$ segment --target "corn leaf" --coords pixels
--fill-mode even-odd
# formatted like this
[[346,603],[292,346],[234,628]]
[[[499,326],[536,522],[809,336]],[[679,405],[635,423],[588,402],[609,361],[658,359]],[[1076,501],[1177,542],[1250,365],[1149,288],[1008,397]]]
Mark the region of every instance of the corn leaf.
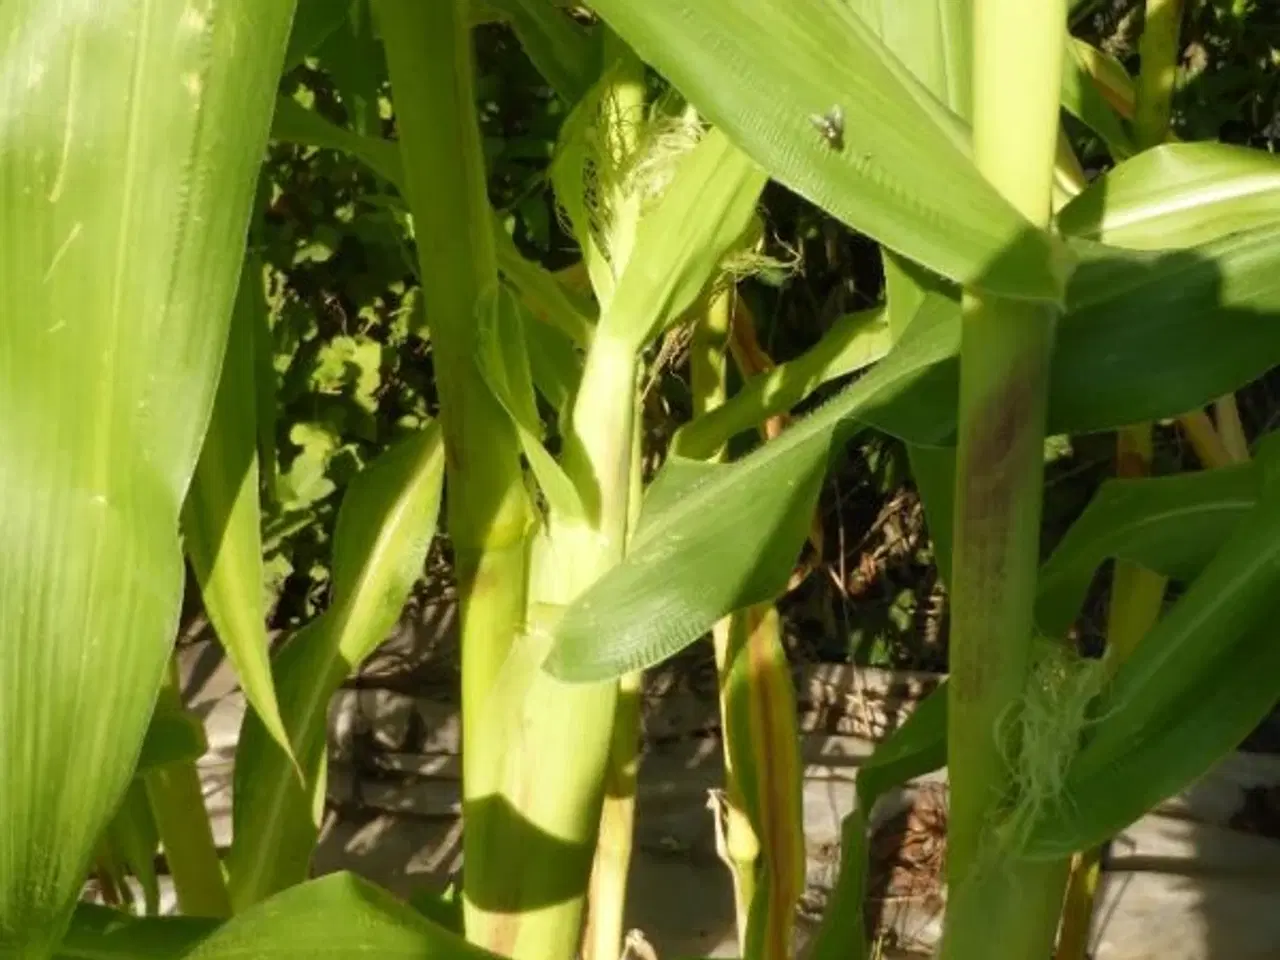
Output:
[[354,0],[306,0],[297,11],[290,33],[282,72],[288,72],[299,65],[317,50],[326,39],[340,27],[350,11]]
[[687,423],[676,432],[672,442],[673,452],[694,459],[703,459],[740,433],[753,429],[768,418],[792,409],[822,384],[864,369],[886,356],[891,345],[891,331],[883,310],[877,308],[840,317],[815,345],[801,355],[747,381],[732,399]]
[[1190,581],[1204,568],[1231,532],[1257,506],[1259,473],[1251,463],[1220,469],[1155,478],[1109,480],[1098,490],[1081,516],[1069,529],[1042,568],[1039,576],[1036,615],[1039,628],[1049,636],[1061,636],[1081,609],[1097,568],[1107,559],[1126,559],[1175,580]]
[[[1099,135],[1116,162],[1132,157],[1136,152],[1130,132],[1119,114],[1093,76],[1100,62],[1111,63],[1110,59],[1086,43],[1068,36],[1063,62],[1062,103],[1066,110]],[[1115,64],[1122,73],[1124,67]]]
[[572,20],[564,10],[545,0],[488,0],[505,17],[534,66],[566,104],[575,104],[585,95],[597,78],[601,68],[600,31],[590,32]]
[[1101,176],[1058,214],[1058,225],[1066,233],[1124,248],[1151,250],[1185,247],[1212,241],[1230,234],[1280,222],[1280,159],[1265,151],[1215,143],[1165,144],[1144,152]]
[[272,738],[287,751],[288,742],[280,715],[270,668],[264,606],[264,571],[259,500],[258,441],[256,399],[258,328],[266,324],[262,277],[254,258],[245,259],[212,416],[181,517],[185,549],[201,591],[204,606],[252,708],[258,712]]
[[972,0],[927,0],[904,3],[899,0],[849,0],[848,5],[883,44],[894,53],[920,82],[961,118],[968,118],[971,108],[972,82]]
[[228,864],[233,902],[238,911],[305,878],[316,836],[316,798],[323,795],[324,728],[328,702],[340,684],[385,637],[394,624],[421,569],[437,523],[445,461],[439,426],[434,423],[394,444],[351,482],[343,499],[334,536],[332,606],[290,640],[276,657],[275,669],[282,716],[306,782],[301,781],[287,754],[269,738],[256,714],[246,714],[238,747],[234,784],[234,838]]
[[0,528],[7,548],[0,569],[0,807],[0,955],[47,957],[68,921],[92,853],[131,778],[173,640],[183,588],[178,519],[211,409],[260,161],[293,6],[289,0],[234,0],[210,7],[169,0],[141,4],[128,0],[10,0],[0,6],[0,231],[0,365],[0,420],[5,432]]
[[781,634],[781,624],[776,607],[770,603],[736,612],[729,620],[725,667],[720,678],[727,762],[742,805],[760,847],[755,892],[749,911],[743,947],[745,956],[780,957],[788,955],[794,927],[794,905],[805,890],[805,862],[801,763],[795,692]]
[[537,408],[529,353],[524,312],[514,293],[501,285],[491,298],[479,305],[477,323],[477,367],[489,388],[514,424],[521,448],[552,510],[569,519],[585,521],[586,513],[579,491],[564,470],[543,444],[544,428]]
[[[714,5],[662,0],[639,4],[624,0],[598,0],[593,6],[610,26],[774,178],[854,228],[952,280],[1013,297],[1060,300],[1070,258],[1049,235],[1029,226],[977,171],[966,155],[964,127],[876,37],[857,13],[842,4],[810,0],[781,4],[768,0],[738,0]],[[838,106],[842,115],[841,136],[831,141],[813,123]]]
[[403,183],[403,171],[399,149],[394,142],[358,133],[333,124],[314,111],[303,106],[291,97],[282,96],[277,99],[275,115],[271,133],[272,139],[336,150],[348,153],[362,162],[374,172],[399,188]]
[[808,532],[817,493],[835,432],[846,421],[868,415],[877,406],[889,402],[954,349],[958,330],[945,323],[949,301],[931,297],[922,308],[918,335],[906,341],[845,392],[742,460],[726,466],[671,456],[647,495],[627,557],[573,603],[557,626],[548,668],[558,677],[572,681],[602,680],[657,663],[696,640],[728,612],[772,599],[785,587],[795,557]]
[[1068,313],[1061,323],[1055,347],[1050,388],[1049,433],[1077,433],[1101,430],[1178,415],[1245,385],[1280,362],[1280,330],[1273,320],[1280,307],[1280,222],[1184,250],[1166,252],[1128,252],[1076,243],[1082,261],[1068,297]]
[[1136,94],[1133,79],[1118,59],[1073,36],[1069,41],[1069,55],[1079,66],[1082,72],[1089,77],[1104,98],[1122,119],[1132,120],[1134,114]]
[[673,180],[653,209],[643,214],[636,230],[632,254],[626,261],[612,298],[600,319],[600,329],[638,349],[678,320],[692,305],[716,271],[722,258],[747,232],[767,176],[721,132],[714,129],[679,161]]
[[520,294],[522,300],[538,320],[562,333],[577,346],[585,347],[589,345],[594,332],[594,312],[591,305],[564,288],[549,271],[524,257],[519,251],[507,231],[495,220],[495,246],[499,271]]
[[349,873],[337,873],[291,888],[222,925],[204,919],[177,917],[134,919],[111,910],[84,905],[78,909],[71,930],[56,954],[58,960],[180,960],[293,960],[298,957],[339,958],[374,956],[391,960],[497,960],[495,955],[472,945],[425,917],[377,886]]
[[1239,523],[1223,547],[1166,616],[1156,624],[1121,667],[1098,701],[1088,740],[1068,770],[1060,802],[1046,809],[1026,842],[1025,852],[1032,857],[1052,857],[1096,844],[1195,779],[1232,750],[1273,707],[1280,684],[1280,647],[1273,640],[1280,572],[1280,492],[1270,485],[1255,508]]

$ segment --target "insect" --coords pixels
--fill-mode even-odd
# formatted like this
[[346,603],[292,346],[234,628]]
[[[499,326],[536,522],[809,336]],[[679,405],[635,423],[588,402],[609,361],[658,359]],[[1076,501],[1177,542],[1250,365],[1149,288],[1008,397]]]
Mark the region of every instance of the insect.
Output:
[[838,151],[843,149],[844,143],[844,117],[842,107],[838,104],[833,106],[824,114],[810,114],[809,120],[823,137],[829,147]]

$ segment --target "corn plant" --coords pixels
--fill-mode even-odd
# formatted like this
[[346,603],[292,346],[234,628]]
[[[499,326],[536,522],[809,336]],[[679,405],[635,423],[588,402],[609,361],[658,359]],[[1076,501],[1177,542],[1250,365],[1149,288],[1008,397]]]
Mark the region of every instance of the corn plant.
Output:
[[[8,306],[0,419],[9,433],[0,598],[0,761],[0,952],[19,957],[433,956],[614,959],[622,954],[643,672],[710,633],[717,651],[727,777],[719,820],[744,957],[789,957],[803,862],[797,734],[775,603],[789,587],[829,460],[854,434],[873,427],[905,441],[952,599],[951,675],[861,770],[837,887],[814,956],[869,956],[861,909],[869,816],[884,791],[946,763],[951,791],[945,957],[1047,958],[1054,948],[1071,863],[1227,754],[1274,702],[1279,654],[1266,629],[1280,572],[1275,440],[1264,436],[1246,461],[1229,396],[1280,361],[1280,340],[1267,324],[1280,305],[1280,168],[1268,154],[1201,143],[1166,143],[1169,56],[1148,55],[1136,89],[1121,67],[1068,35],[1066,1],[733,0],[723,5],[595,0],[591,27],[544,0],[303,0],[154,0],[13,0],[0,8],[0,193],[5,197],[0,292]],[[270,652],[263,623],[259,451],[264,411],[262,266],[251,241],[253,182],[267,136],[351,152],[376,174],[411,228],[432,345],[440,417],[400,437],[343,492],[327,609]],[[325,705],[391,629],[422,567],[443,500],[461,596],[465,863],[460,927],[348,874],[309,880],[326,780]],[[734,287],[761,264],[760,192],[772,178],[883,245],[886,302],[838,322],[812,350],[775,366],[760,357]],[[577,286],[524,259],[487,201],[470,30],[492,18],[506,21],[569,110],[549,176],[585,282]],[[233,845],[223,861],[214,845],[193,762],[205,746],[168,662],[181,598],[183,550],[250,705],[237,748]],[[1038,563],[1045,436],[1123,430],[1141,452],[1151,422],[1169,418],[1233,454],[1196,473],[1152,479],[1132,470],[1104,486],[1046,562]],[[352,123],[336,127],[274,91],[282,68],[347,35],[388,67],[396,140],[372,132],[376,94],[355,70]],[[691,331],[694,408],[652,478],[642,469],[643,387],[679,331]],[[1119,560],[1117,603],[1131,603],[1104,666],[1075,658],[1064,641],[1099,565]],[[118,891],[134,875],[153,915],[162,845],[185,917],[138,917],[77,902],[90,864]],[[1059,123],[1064,108],[1098,132],[1119,165],[1088,185]],[[820,386],[859,374],[809,415],[787,416]],[[1152,607],[1166,577],[1188,588],[1161,617]],[[754,448],[730,460],[729,442],[754,432]],[[729,394],[731,356],[743,385]]]

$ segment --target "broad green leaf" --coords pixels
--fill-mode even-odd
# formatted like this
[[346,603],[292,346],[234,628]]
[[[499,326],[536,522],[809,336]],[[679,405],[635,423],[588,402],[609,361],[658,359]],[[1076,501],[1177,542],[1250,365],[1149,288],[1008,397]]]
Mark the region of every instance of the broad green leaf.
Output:
[[525,346],[535,387],[556,412],[556,422],[563,428],[570,414],[582,376],[583,358],[569,338],[556,329],[543,324],[524,324]]
[[478,306],[477,329],[477,367],[486,384],[514,424],[521,448],[552,510],[569,519],[585,521],[586,513],[579,491],[564,470],[543,444],[544,428],[537,408],[530,362],[524,312],[514,293],[501,284],[492,298]]
[[921,702],[902,725],[878,746],[871,758],[859,767],[856,782],[857,806],[844,820],[841,832],[840,872],[827,903],[824,919],[809,955],[812,960],[867,960],[869,946],[863,918],[867,876],[869,819],[876,802],[889,791],[915,778],[940,768],[946,764],[947,688],[944,682]]
[[[1164,252],[1124,251],[1084,241],[1073,241],[1082,261],[1069,287],[1067,313],[1060,319],[1052,362],[1047,431],[1050,435],[1101,431],[1178,415],[1245,385],[1280,362],[1280,329],[1270,320],[1280,309],[1280,223],[1219,239],[1187,250]],[[866,419],[878,428],[913,443],[934,444],[954,435],[954,399],[958,388],[956,355],[951,353],[907,392]],[[946,322],[959,328],[959,310],[955,306]]]
[[720,265],[721,260],[747,232],[767,176],[720,131],[713,130],[679,161],[671,183],[653,208],[639,218],[631,256],[627,258],[612,298],[600,319],[600,330],[639,349],[677,321],[699,296]]
[[[690,3],[685,0],[598,0],[593,6],[608,24],[774,179],[887,247],[955,281],[1011,297],[1060,300],[1070,258],[1049,234],[1032,229],[978,172],[967,156],[964,127],[873,34],[861,18],[844,4],[810,0],[781,4],[771,0],[732,0],[717,4]],[[842,135],[835,149],[812,121],[836,108],[843,114]]]
[[570,18],[565,10],[546,0],[489,0],[490,4],[501,12],[515,33],[531,62],[566,104],[576,104],[587,92],[600,73],[600,31],[590,32]]
[[298,9],[292,25],[282,71],[287,72],[298,66],[319,47],[333,32],[337,30],[348,15],[354,0],[305,0]]
[[1195,779],[1233,750],[1273,707],[1280,685],[1280,647],[1274,641],[1277,589],[1280,585],[1280,496],[1270,488],[1182,597],[1145,637],[1100,697],[1086,743],[1069,768],[1060,802],[1044,812],[1026,844],[1028,856],[1051,857],[1098,843]]
[[[1049,433],[1073,433],[1099,431],[1180,414],[1250,382],[1280,362],[1280,330],[1268,318],[1280,310],[1280,223],[1227,236],[1185,251],[1163,252],[1125,251],[1077,240],[1082,262],[1069,287],[1068,310],[1059,322],[1050,384]],[[938,303],[937,332],[946,331],[951,347],[935,356],[928,374],[865,417],[867,422],[914,445],[934,446],[954,438],[954,400],[958,386],[959,307],[953,300],[949,309]],[[685,426],[678,436],[678,450],[695,456],[776,409],[759,401],[756,391],[787,376],[776,372],[756,380],[723,407]],[[807,381],[799,393],[781,395],[790,406],[846,371],[837,364]],[[809,353],[779,369],[823,368]],[[826,349],[825,340],[812,350]]]
[[960,117],[967,119],[971,111],[972,87],[972,0],[847,0],[849,6],[881,42],[899,58],[916,79]]
[[1157,146],[1103,174],[1059,213],[1057,223],[1065,233],[1119,247],[1148,250],[1180,248],[1208,242],[1236,232],[1280,223],[1280,159],[1265,151],[1217,143],[1182,143]]
[[[1136,151],[1128,128],[1093,76],[1101,64],[1113,64],[1111,58],[1077,38],[1067,37],[1063,63],[1062,104],[1065,109],[1099,135],[1114,159],[1118,162],[1133,156]],[[1115,67],[1123,73],[1123,67],[1116,63]]]
[[324,730],[328,702],[340,684],[388,635],[420,573],[436,527],[445,462],[439,425],[434,423],[394,444],[350,483],[344,496],[334,537],[332,606],[322,615],[293,637],[278,654],[274,665],[282,717],[307,783],[302,783],[284,751],[268,738],[256,714],[246,714],[238,747],[234,786],[234,839],[228,864],[234,905],[240,910],[305,877],[316,837],[315,801],[323,795]]
[[329,958],[333,960],[362,957],[396,960],[496,960],[496,955],[470,944],[461,937],[433,923],[377,885],[349,873],[336,873],[292,887],[226,923],[186,955],[184,960],[293,960],[300,957]]
[[1189,581],[1203,569],[1228,535],[1255,508],[1258,498],[1258,472],[1252,464],[1155,478],[1107,480],[1041,568],[1036,611],[1038,627],[1049,636],[1060,636],[1079,613],[1097,568],[1107,559],[1126,559],[1175,580]]
[[0,566],[0,824],[0,955],[48,957],[71,915],[95,846],[128,787],[173,641],[184,587],[178,519],[211,410],[260,162],[293,8],[291,0],[239,0],[194,6],[182,0],[5,0],[0,12],[0,285],[0,422],[5,430],[0,530],[7,548]]
[[314,111],[303,106],[291,97],[282,96],[277,98],[275,116],[271,131],[271,139],[336,150],[350,154],[386,180],[399,188],[403,186],[403,170],[398,146],[391,141],[350,131],[330,122]]
[[181,516],[184,546],[201,591],[204,606],[251,705],[259,713],[271,737],[287,751],[288,743],[279,711],[270,668],[264,606],[264,573],[259,501],[258,442],[256,403],[258,328],[266,324],[262,277],[256,257],[245,258],[211,420]]
[[1068,313],[1059,326],[1052,368],[1048,433],[1082,433],[1175,416],[1241,387],[1280,362],[1280,329],[1274,321],[1280,305],[1280,222],[1185,250],[1166,252],[1126,252],[1075,242],[1081,261],[1068,295]]
[[603,680],[657,663],[696,640],[726,613],[772,599],[784,588],[811,521],[813,507],[836,430],[846,421],[861,418],[888,403],[954,349],[958,330],[945,323],[949,301],[933,296],[922,309],[916,335],[909,338],[845,392],[741,460],[724,466],[671,456],[648,493],[627,557],[572,604],[556,628],[556,643],[546,664],[553,674],[568,681]]
[[334,960],[363,957],[391,960],[499,960],[494,954],[473,945],[425,917],[378,886],[349,873],[336,873],[292,887],[221,925],[201,919],[178,917],[135,919],[104,908],[79,907],[69,935],[57,951],[58,960],[274,960],[294,960],[301,957],[330,958]]
[[1078,64],[1081,71],[1090,78],[1105,99],[1122,119],[1131,120],[1134,114],[1135,102],[1135,89],[1133,80],[1123,65],[1116,58],[1077,38],[1070,37],[1070,57]]
[[672,450],[680,455],[701,460],[740,433],[752,429],[772,416],[791,410],[822,384],[866,368],[886,355],[891,345],[891,332],[883,309],[877,308],[840,317],[814,346],[801,355],[749,380],[729,401],[682,426],[673,437]]
[[593,308],[560,284],[552,274],[540,265],[528,260],[519,252],[507,231],[495,220],[494,236],[499,271],[520,294],[521,298],[538,320],[564,334],[576,345],[584,348],[589,345],[594,332]]

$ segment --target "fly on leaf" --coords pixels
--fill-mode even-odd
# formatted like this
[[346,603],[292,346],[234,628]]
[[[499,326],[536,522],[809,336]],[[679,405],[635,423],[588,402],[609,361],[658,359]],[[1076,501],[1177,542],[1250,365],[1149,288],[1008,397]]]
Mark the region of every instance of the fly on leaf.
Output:
[[809,120],[823,137],[829,147],[838,151],[843,149],[844,143],[844,119],[842,107],[838,104],[833,106],[824,114],[810,114]]

